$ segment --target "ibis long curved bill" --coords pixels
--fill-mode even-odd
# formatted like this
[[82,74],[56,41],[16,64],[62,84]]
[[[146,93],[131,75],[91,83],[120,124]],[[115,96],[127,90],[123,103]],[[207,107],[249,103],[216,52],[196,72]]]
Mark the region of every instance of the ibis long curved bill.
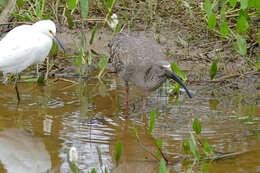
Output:
[[191,99],[192,97],[189,91],[185,85],[182,81],[174,72],[170,71],[171,72],[167,75],[174,80],[182,86],[185,90],[187,94]]

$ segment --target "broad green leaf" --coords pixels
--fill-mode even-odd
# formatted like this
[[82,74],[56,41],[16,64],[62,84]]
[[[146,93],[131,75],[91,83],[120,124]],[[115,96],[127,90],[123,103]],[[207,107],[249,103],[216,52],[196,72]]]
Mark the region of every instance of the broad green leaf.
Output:
[[240,7],[241,9],[245,9],[248,8],[248,0],[240,0]]
[[213,152],[212,151],[211,148],[207,142],[208,141],[204,141],[204,142],[203,146],[205,150],[209,153]]
[[150,122],[148,130],[151,134],[153,129],[154,128],[155,120],[155,114],[156,116],[155,110],[152,110],[151,114],[150,115]]
[[237,0],[229,0],[229,3],[233,9],[236,5],[237,3]]
[[[213,60],[213,61],[210,68],[210,76],[211,80],[214,78],[217,72],[217,65],[216,60]],[[195,123],[195,120],[194,121]]]
[[166,164],[165,160],[162,158],[160,160],[160,173],[167,173]]
[[22,9],[24,7],[24,3],[23,0],[17,0],[17,4],[20,9]]
[[212,7],[211,2],[210,0],[205,0],[204,4],[204,8],[207,14],[207,16],[210,16],[212,11]]
[[244,16],[247,21],[248,17],[248,9],[240,9],[239,12],[239,16]]
[[116,166],[118,166],[122,151],[122,143],[119,141],[118,141],[116,146],[116,150],[114,154],[114,157],[116,161]]
[[69,10],[74,10],[76,7],[77,0],[66,0],[69,8],[71,9]]
[[227,24],[225,23],[227,22],[222,21],[224,22],[221,22],[220,28],[220,32],[224,37],[228,36],[229,32],[229,28]]
[[236,43],[237,47],[237,51],[242,55],[245,56],[247,53],[247,44],[244,38],[238,34],[237,37],[237,43],[236,41],[237,45]]
[[70,29],[74,28],[73,27],[73,21],[71,16],[71,12],[70,9],[66,8],[65,12],[65,16],[66,15],[69,28]]
[[96,173],[96,172],[95,168],[92,168],[91,173]]
[[216,17],[214,13],[212,13],[208,19],[208,27],[209,29],[213,29],[216,25]]
[[255,0],[256,2],[255,8],[258,8],[259,10],[260,6],[260,1],[259,0]]
[[189,143],[188,141],[184,141],[183,146],[183,147],[185,154],[189,154],[190,150]]
[[94,28],[93,29],[91,36],[91,38],[89,42],[90,45],[92,45],[95,35],[98,25],[96,24]]
[[258,32],[258,45],[260,45],[260,29]]
[[89,6],[89,0],[80,0],[80,7],[81,15],[84,21],[85,20],[86,20],[88,16]]
[[237,21],[236,27],[236,31],[239,33],[245,33],[249,27],[249,25],[245,16],[240,16]]
[[171,67],[172,71],[176,73],[184,82],[187,80],[187,77],[185,73],[183,72],[182,71],[178,65],[174,62],[172,64],[171,62]]
[[251,8],[256,8],[256,9],[260,8],[260,1],[258,0],[249,0],[248,3],[248,7]]
[[195,117],[193,124],[192,129],[193,127],[193,129],[197,135],[200,134],[201,130],[201,126],[199,120],[196,118]]

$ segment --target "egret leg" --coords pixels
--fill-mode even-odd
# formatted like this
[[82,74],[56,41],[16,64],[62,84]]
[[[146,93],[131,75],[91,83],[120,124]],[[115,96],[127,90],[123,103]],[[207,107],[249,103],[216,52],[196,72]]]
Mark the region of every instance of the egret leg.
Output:
[[19,73],[17,73],[16,76],[15,83],[15,87],[18,101],[19,104],[20,102],[20,97],[18,88],[17,83],[17,81],[19,77]]
[[49,79],[48,78],[49,68],[49,57],[47,57],[46,64],[46,69],[45,80]]

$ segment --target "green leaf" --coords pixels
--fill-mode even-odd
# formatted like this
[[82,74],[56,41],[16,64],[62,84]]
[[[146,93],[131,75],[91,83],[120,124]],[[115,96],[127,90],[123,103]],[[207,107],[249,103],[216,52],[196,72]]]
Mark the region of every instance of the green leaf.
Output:
[[160,139],[158,139],[156,145],[157,143],[157,146],[160,150],[162,147],[163,141]]
[[92,168],[91,173],[96,173],[96,172],[95,168]]
[[260,29],[258,32],[258,45],[260,45]]
[[195,141],[194,137],[192,133],[190,133],[191,137],[189,140],[189,144],[191,151],[195,157],[198,162],[200,159],[200,154]]
[[80,0],[80,7],[81,15],[84,21],[85,20],[86,20],[88,16],[89,6],[89,0]]
[[69,10],[74,10],[76,7],[77,0],[66,0],[69,8],[71,9]]
[[212,11],[212,7],[211,2],[210,0],[205,0],[204,4],[204,8],[207,14],[207,16],[210,16]]
[[226,6],[227,8],[226,4],[223,4],[223,5],[220,12],[220,21],[223,22],[224,22],[224,21],[226,17],[226,13],[225,15],[226,10]]
[[[216,60],[213,60],[213,61],[210,68],[210,76],[211,80],[214,78],[217,72],[217,65]],[[194,119],[194,121],[195,121],[195,120]]]
[[21,10],[24,6],[24,4],[23,0],[17,0],[17,5]]
[[73,27],[73,23],[74,24],[71,16],[71,12],[70,9],[66,8],[65,12],[65,16],[66,15],[69,28],[70,29],[74,28]]
[[178,77],[179,76],[184,82],[187,80],[187,77],[185,73],[183,72],[182,71],[178,65],[174,62],[172,64],[171,62],[171,67],[172,71],[176,73]]
[[101,77],[106,67],[107,61],[107,57],[105,56],[101,56],[100,61],[99,60],[98,66],[100,69],[100,71],[98,75],[98,79],[101,80]]
[[245,9],[248,8],[248,0],[240,0],[240,7],[241,9]]
[[197,135],[200,134],[201,130],[201,126],[199,120],[196,118],[195,117],[193,124],[192,129],[193,127],[193,129]]
[[250,125],[255,124],[257,122],[248,121],[246,122],[245,123],[245,124]]
[[237,0],[229,0],[229,3],[232,8],[234,8],[236,5],[237,4]]
[[151,114],[150,115],[150,122],[148,130],[151,134],[153,129],[154,127],[155,121],[155,117],[156,113],[155,115],[155,110],[152,110]]
[[162,149],[163,141],[160,139],[159,138],[156,142],[157,150],[156,155],[159,159],[159,156],[161,156],[160,150]]
[[236,46],[237,44],[237,49],[238,53],[239,53],[244,56],[247,54],[247,44],[244,38],[238,34],[237,35],[237,40],[236,44],[237,42]]
[[122,151],[122,143],[119,141],[118,141],[116,146],[116,150],[114,154],[114,155],[116,162],[116,166],[118,166]]
[[29,13],[25,12],[24,17],[26,20],[33,21],[33,20]]
[[229,28],[227,24],[225,23],[227,22],[222,21],[224,22],[221,22],[220,28],[220,32],[224,37],[228,36],[229,32]]
[[212,13],[208,19],[208,27],[209,29],[213,29],[216,25],[216,17],[214,13]]
[[59,47],[57,43],[53,40],[52,48],[51,49],[49,53],[50,57],[55,57],[57,55]]
[[96,24],[94,28],[93,29],[91,36],[91,38],[89,42],[90,45],[92,45],[95,35],[98,25]]
[[189,154],[190,150],[189,143],[188,141],[184,141],[183,146],[183,147],[185,154]]
[[167,173],[166,164],[165,160],[162,158],[160,160],[160,173]]
[[208,143],[206,142],[208,141],[204,141],[204,142],[203,146],[205,150],[209,153],[211,153],[211,149]]
[[260,6],[260,1],[258,0],[254,0],[256,1],[255,8],[258,8],[259,10]]
[[236,31],[239,33],[245,33],[249,27],[249,25],[245,16],[240,16],[237,21],[236,27]]

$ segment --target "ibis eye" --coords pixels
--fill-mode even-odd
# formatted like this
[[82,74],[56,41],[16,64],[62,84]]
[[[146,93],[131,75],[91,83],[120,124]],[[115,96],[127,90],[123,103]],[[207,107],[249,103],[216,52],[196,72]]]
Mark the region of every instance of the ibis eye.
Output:
[[49,32],[49,33],[53,35],[53,33],[50,29]]

